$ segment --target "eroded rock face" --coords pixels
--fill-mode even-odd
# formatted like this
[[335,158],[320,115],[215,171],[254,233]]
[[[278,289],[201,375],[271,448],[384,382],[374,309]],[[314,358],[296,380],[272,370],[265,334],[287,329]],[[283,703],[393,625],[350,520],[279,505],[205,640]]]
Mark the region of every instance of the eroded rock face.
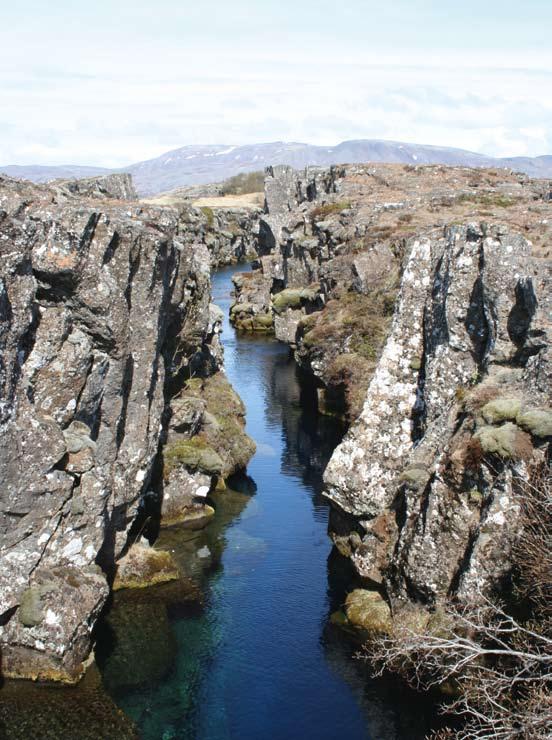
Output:
[[190,244],[174,210],[99,199],[107,194],[118,199],[132,194],[129,182],[91,182],[36,186],[4,178],[0,180],[0,249],[2,264],[0,287],[0,340],[2,347],[0,373],[0,472],[3,485],[0,495],[0,633],[3,675],[72,681],[78,677],[90,647],[90,631],[108,593],[107,577],[124,547],[141,498],[155,484],[155,462],[170,417],[169,404],[188,376],[207,376],[220,368],[222,354],[218,338],[220,315],[210,304],[210,257],[205,245]]
[[248,331],[273,331],[278,338],[294,347],[297,361],[312,374],[320,388],[321,409],[355,419],[362,409],[365,394],[390,327],[401,276],[412,238],[452,224],[490,220],[504,224],[532,240],[534,253],[550,257],[551,222],[549,218],[548,184],[511,173],[442,166],[348,165],[326,169],[313,167],[300,172],[284,166],[267,169],[265,185],[265,209],[259,226],[259,259],[253,272],[236,278],[236,299],[231,316],[236,327]]
[[180,231],[187,242],[196,244],[207,249],[210,256],[211,266],[215,268],[235,264],[242,261],[255,259],[257,255],[260,207],[251,207],[247,208],[215,206],[194,207],[191,202],[183,201],[172,204],[178,214]]
[[330,530],[339,552],[351,559],[365,586],[387,592],[393,611],[413,602],[430,609],[452,593],[467,598],[498,583],[509,572],[509,549],[517,533],[516,483],[532,462],[544,459],[550,438],[550,246],[552,238],[548,184],[505,172],[442,167],[352,165],[296,172],[284,166],[267,170],[264,213],[260,221],[257,269],[235,277],[236,299],[230,315],[236,327],[248,331],[271,331],[294,348],[297,361],[310,372],[318,387],[319,407],[323,412],[347,416],[352,429],[329,463],[326,479],[332,507]]
[[126,201],[136,201],[138,197],[130,174],[122,173],[90,178],[59,180],[53,181],[50,185],[51,188],[60,188],[73,195],[79,195],[86,198],[111,199]]
[[[531,256],[531,243],[506,227],[471,224],[433,232],[411,240],[392,328],[370,384],[361,415],[331,459],[325,474],[328,496],[334,507],[334,536],[341,549],[348,545],[357,572],[369,582],[384,583],[396,607],[412,599],[432,607],[453,593],[469,599],[499,582],[509,569],[509,548],[517,533],[519,506],[515,489],[516,475],[523,478],[526,465],[545,456],[547,440],[523,429],[524,413],[546,418],[550,403],[551,264]],[[350,517],[349,530],[357,532],[356,538],[344,535],[343,515]]]

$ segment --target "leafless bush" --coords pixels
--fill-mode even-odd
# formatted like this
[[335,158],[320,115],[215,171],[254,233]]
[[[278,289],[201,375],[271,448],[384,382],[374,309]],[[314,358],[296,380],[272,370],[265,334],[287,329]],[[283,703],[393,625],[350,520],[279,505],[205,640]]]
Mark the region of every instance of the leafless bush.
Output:
[[367,647],[366,657],[373,662],[377,673],[389,670],[401,673],[415,687],[425,689],[446,684],[453,689],[454,697],[444,707],[444,711],[459,715],[463,720],[462,727],[434,737],[468,740],[475,738],[494,738],[502,740],[549,740],[552,736],[552,542],[552,491],[550,467],[544,464],[533,470],[529,479],[518,483],[518,493],[522,504],[523,532],[514,551],[516,590],[518,598],[514,611],[478,592],[472,603],[461,605],[450,603],[439,620],[431,620],[429,628],[420,632],[398,627],[392,636],[380,639]]

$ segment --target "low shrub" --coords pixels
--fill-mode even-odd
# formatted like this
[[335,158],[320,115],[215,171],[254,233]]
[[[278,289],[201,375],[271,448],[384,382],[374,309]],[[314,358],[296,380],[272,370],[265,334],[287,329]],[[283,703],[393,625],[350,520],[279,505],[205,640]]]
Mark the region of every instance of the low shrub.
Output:
[[240,195],[264,191],[264,171],[255,171],[253,172],[239,174],[228,179],[222,184],[221,191],[222,195]]

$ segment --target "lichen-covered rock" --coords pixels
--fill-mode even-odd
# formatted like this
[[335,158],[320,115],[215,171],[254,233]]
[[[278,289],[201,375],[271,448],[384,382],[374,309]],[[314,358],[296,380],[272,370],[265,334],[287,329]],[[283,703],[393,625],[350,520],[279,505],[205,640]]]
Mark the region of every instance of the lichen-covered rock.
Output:
[[171,203],[178,214],[180,235],[188,242],[200,245],[208,251],[212,267],[214,268],[255,259],[258,253],[258,242],[259,220],[261,210],[258,206],[245,208],[226,207],[222,201],[221,205],[196,207],[186,199],[182,201],[176,200]]
[[182,391],[170,404],[178,410],[185,404],[201,410],[192,433],[172,424],[163,451],[165,487],[170,483],[173,473],[183,468],[192,473],[197,472],[212,476],[219,476],[224,479],[239,470],[244,469],[255,450],[255,444],[245,432],[245,409],[242,402],[233,389],[223,370],[205,378],[193,378],[188,381]]
[[[126,179],[36,186],[4,178],[0,178],[0,364],[0,600],[2,664],[3,675],[76,680],[90,649],[90,632],[108,594],[107,576],[112,574],[144,495],[152,486],[159,492],[156,459],[171,417],[169,403],[190,376],[210,375],[220,367],[222,356],[219,340],[220,314],[210,305],[210,257],[205,245],[186,242],[176,211],[117,199],[130,194]],[[172,414],[178,429],[194,433],[193,412],[187,427],[182,407]]]
[[[333,538],[342,542],[350,518],[349,530],[364,532],[349,556],[362,577],[384,584],[396,608],[411,598],[432,606],[454,593],[469,599],[495,584],[508,572],[510,548],[517,535],[520,508],[516,495],[516,476],[525,477],[524,465],[545,455],[544,439],[535,431],[546,432],[550,387],[551,263],[532,257],[530,243],[505,227],[469,224],[411,239],[391,331],[370,383],[362,413],[332,457],[325,474],[327,495],[335,509],[329,524],[340,520]],[[396,526],[383,528],[380,523],[397,511]],[[543,409],[539,414],[523,416],[528,408]],[[384,540],[373,537],[379,525]]]
[[129,201],[134,201],[139,199],[130,175],[125,173],[119,173],[80,179],[67,179],[56,180],[50,183],[51,189],[62,189],[73,195],[77,195],[89,198],[110,199]]

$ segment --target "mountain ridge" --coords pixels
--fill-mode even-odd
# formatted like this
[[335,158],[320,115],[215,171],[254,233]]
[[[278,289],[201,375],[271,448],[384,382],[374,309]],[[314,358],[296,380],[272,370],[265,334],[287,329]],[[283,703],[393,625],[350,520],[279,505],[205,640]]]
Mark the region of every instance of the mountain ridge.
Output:
[[53,179],[87,177],[112,173],[129,172],[132,176],[139,195],[153,195],[180,187],[218,182],[240,173],[258,170],[270,165],[286,164],[296,168],[348,163],[366,163],[441,164],[474,167],[504,167],[525,173],[531,177],[544,178],[552,177],[552,154],[533,157],[511,157],[497,158],[459,148],[417,144],[379,139],[357,139],[344,141],[334,146],[324,146],[282,141],[242,145],[189,145],[170,150],[157,157],[137,162],[122,168],[112,168],[72,165],[49,166],[41,165],[14,165],[0,166],[0,173],[37,182],[46,182]]

